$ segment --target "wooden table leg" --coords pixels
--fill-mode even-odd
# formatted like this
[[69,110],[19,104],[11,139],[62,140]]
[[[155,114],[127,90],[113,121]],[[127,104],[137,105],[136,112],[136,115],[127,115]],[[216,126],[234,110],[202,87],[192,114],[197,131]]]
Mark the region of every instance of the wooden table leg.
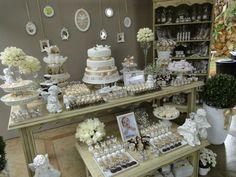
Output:
[[199,151],[195,151],[197,152],[192,153],[192,155],[190,160],[193,167],[194,168],[193,171],[192,177],[198,177],[199,167]]
[[28,167],[28,164],[33,162],[34,157],[35,159],[36,153],[36,148],[34,139],[33,135],[32,130],[31,128],[22,128],[20,129],[19,130],[20,136],[25,157],[26,162],[28,171],[29,177],[33,177],[34,174],[33,173]]
[[187,99],[188,103],[188,114],[192,112],[196,111],[196,88],[192,89],[191,90],[188,94],[188,101]]

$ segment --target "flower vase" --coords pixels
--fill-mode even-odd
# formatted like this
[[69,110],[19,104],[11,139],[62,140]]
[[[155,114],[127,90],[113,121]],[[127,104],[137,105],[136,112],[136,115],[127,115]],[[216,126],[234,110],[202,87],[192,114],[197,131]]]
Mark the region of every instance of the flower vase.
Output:
[[143,50],[145,62],[145,68],[147,65],[147,59],[149,48],[151,47],[151,43],[149,42],[141,42],[140,45]]
[[16,81],[18,81],[22,80],[21,75],[21,71],[20,73],[19,67],[15,66],[13,66],[9,67],[9,68],[13,74],[15,76],[13,76]]
[[210,167],[206,168],[199,167],[199,175],[204,176],[206,176],[210,170]]

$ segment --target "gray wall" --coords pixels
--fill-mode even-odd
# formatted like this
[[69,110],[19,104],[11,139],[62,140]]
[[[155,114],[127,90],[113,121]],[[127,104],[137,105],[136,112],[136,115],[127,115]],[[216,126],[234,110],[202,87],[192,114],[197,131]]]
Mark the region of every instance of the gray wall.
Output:
[[[69,57],[67,64],[66,62],[66,67],[72,77],[71,80],[81,80],[83,75],[84,69],[86,65],[87,53],[87,49],[96,45],[97,44],[106,44],[112,46],[112,54],[116,60],[116,64],[121,70],[121,62],[126,55],[134,55],[140,67],[142,67],[144,63],[143,55],[136,40],[136,34],[139,28],[149,26],[151,29],[152,25],[152,0],[127,0],[128,3],[129,15],[132,19],[132,27],[128,29],[122,26],[122,29],[125,33],[125,43],[116,43],[116,34],[118,31],[118,4],[120,7],[121,20],[125,15],[125,9],[124,0],[102,0],[104,8],[111,5],[114,9],[115,13],[112,18],[107,18],[103,15],[104,23],[104,27],[101,26],[100,21],[99,0],[46,0],[42,1],[40,0],[42,8],[47,2],[53,6],[56,14],[53,18],[47,18],[43,16],[43,21],[45,28],[47,39],[49,39],[51,44],[58,45],[61,50],[62,55]],[[31,2],[30,7],[32,20],[36,23],[38,31],[35,36],[29,36],[25,31],[25,25],[28,19],[26,13],[25,0],[0,0],[0,51],[3,51],[6,46],[15,46],[21,48],[29,55],[35,56],[42,61],[42,59],[46,54],[40,52],[39,41],[42,37],[42,30],[40,24],[36,0],[30,0]],[[90,29],[86,32],[80,32],[76,27],[74,23],[74,15],[77,9],[82,7],[84,8],[89,12],[91,19],[91,24]],[[16,135],[16,132],[7,131],[7,127],[9,115],[9,108],[2,103],[0,103],[0,134],[6,138],[12,137]],[[60,31],[63,25],[64,26],[68,27],[70,32],[70,38],[67,42],[60,39]],[[99,32],[103,27],[108,31],[108,39],[105,41],[100,41],[99,36]],[[60,2],[60,6],[63,22],[58,14],[58,1]],[[149,59],[151,61],[152,52],[150,50]],[[4,92],[0,90],[0,95],[4,95]],[[3,67],[1,64],[0,69],[1,71]],[[42,73],[45,71],[42,68]]]

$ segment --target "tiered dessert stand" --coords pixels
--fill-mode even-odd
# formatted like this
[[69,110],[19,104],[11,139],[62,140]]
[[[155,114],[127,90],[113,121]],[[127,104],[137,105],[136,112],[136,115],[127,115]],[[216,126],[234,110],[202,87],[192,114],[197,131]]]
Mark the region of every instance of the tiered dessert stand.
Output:
[[31,117],[31,116],[28,109],[27,104],[31,103],[33,101],[38,99],[38,93],[34,91],[31,91],[30,88],[32,88],[33,84],[33,81],[29,80],[21,80],[10,84],[3,84],[0,86],[4,91],[8,93],[8,94],[2,97],[1,100],[3,102],[7,105],[10,106],[19,106],[20,108],[18,112],[18,114],[21,116],[16,116],[12,119],[15,121],[19,121],[23,119],[23,120]]

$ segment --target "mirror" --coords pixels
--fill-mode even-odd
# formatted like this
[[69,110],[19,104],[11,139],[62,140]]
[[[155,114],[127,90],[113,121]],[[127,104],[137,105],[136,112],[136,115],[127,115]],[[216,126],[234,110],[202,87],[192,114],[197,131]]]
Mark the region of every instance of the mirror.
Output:
[[115,14],[114,13],[113,9],[109,7],[110,8],[106,8],[105,11],[106,18],[107,17],[111,17]]
[[132,24],[131,18],[129,17],[125,17],[124,20],[124,26],[127,28],[129,28]]

